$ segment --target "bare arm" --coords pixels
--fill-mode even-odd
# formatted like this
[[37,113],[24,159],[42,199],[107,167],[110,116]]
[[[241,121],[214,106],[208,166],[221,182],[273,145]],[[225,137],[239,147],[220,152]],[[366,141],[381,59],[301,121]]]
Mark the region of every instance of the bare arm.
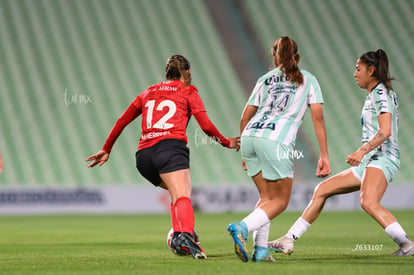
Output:
[[320,151],[320,160],[319,158],[316,174],[319,177],[324,177],[328,176],[331,172],[327,143],[327,137],[325,124],[324,120],[322,104],[318,103],[310,104],[310,106],[314,128]]
[[241,120],[240,123],[240,133],[241,135],[243,131],[246,126],[252,117],[256,114],[258,107],[250,105],[246,105],[246,106],[242,114]]
[[[252,117],[256,114],[258,107],[251,105],[246,105],[244,110],[243,111],[240,123],[240,135],[241,135],[246,126]],[[242,159],[242,166],[244,170],[247,170],[247,168],[245,164],[244,159]]]
[[378,117],[379,129],[377,133],[366,143],[362,146],[355,152],[351,154],[347,157],[346,162],[353,166],[358,166],[365,155],[380,145],[391,136],[392,114],[390,113],[381,113]]

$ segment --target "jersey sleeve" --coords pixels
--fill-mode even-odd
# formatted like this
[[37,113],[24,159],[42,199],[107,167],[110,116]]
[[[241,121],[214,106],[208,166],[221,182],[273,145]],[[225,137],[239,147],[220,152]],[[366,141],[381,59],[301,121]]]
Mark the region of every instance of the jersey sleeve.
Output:
[[189,91],[188,102],[190,110],[190,113],[193,115],[199,112],[204,112],[206,111],[203,103],[199,94],[197,90],[193,85],[189,86]]
[[321,103],[323,104],[324,103],[322,94],[320,86],[316,78],[312,75],[308,75],[310,74],[306,75],[307,80],[305,81],[308,82],[304,85],[309,85],[308,104]]
[[189,105],[191,110],[191,114],[195,117],[202,130],[209,136],[213,138],[221,144],[226,147],[230,147],[230,140],[224,137],[218,130],[210,120],[207,115],[204,105],[199,95],[197,90],[194,86],[190,86],[190,95],[188,99],[189,101]]
[[381,114],[382,113],[391,113],[393,112],[392,107],[392,101],[391,97],[387,91],[384,89],[380,88],[372,91],[370,94],[371,99],[377,116]]
[[209,119],[205,111],[203,112],[199,112],[193,115],[204,132],[209,136],[213,138],[221,144],[226,147],[230,147],[230,141],[229,139],[224,137]]
[[263,98],[263,94],[264,84],[263,82],[257,82],[247,102],[247,105],[250,105],[258,107],[260,104]]
[[111,131],[103,147],[102,148],[105,152],[110,153],[114,144],[119,136],[122,132],[125,127],[137,117],[141,114],[142,110],[141,98],[138,96],[128,107],[125,111],[119,118],[116,122]]

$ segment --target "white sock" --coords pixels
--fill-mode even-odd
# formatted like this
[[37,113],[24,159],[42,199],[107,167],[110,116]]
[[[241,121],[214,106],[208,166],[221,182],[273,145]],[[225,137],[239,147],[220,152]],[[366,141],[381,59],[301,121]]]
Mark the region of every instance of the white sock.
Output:
[[399,223],[398,222],[394,222],[386,227],[385,230],[385,231],[396,244],[400,246],[409,240],[406,233]]
[[246,217],[242,220],[246,223],[248,230],[248,232],[252,232],[258,229],[270,221],[267,215],[262,209],[258,208],[257,208]]
[[254,246],[258,246],[262,247],[267,248],[267,244],[269,236],[270,226],[270,222],[268,222],[257,230],[253,232],[253,236]]
[[285,236],[295,240],[299,238],[307,231],[311,224],[310,224],[305,220],[301,217],[299,217],[289,230],[287,234]]

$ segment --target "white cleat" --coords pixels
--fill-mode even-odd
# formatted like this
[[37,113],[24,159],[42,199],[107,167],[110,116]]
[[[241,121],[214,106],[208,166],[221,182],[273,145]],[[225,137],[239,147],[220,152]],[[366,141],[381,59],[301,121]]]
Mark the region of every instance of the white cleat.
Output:
[[278,253],[282,253],[286,255],[290,255],[293,251],[294,245],[294,239],[285,236],[269,242],[268,243],[268,249],[271,251],[277,252]]
[[413,256],[414,254],[414,242],[410,241],[409,241],[405,243],[397,250],[397,251],[392,254],[392,256]]

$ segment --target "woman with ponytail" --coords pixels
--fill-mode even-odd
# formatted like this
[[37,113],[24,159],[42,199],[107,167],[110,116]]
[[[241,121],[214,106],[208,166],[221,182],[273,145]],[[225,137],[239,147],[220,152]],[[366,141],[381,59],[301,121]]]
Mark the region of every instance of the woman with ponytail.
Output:
[[196,87],[191,84],[191,74],[189,61],[181,55],[175,55],[168,58],[165,69],[166,81],[151,86],[137,96],[117,121],[110,133],[102,149],[97,153],[87,158],[86,161],[94,161],[87,167],[101,166],[107,161],[112,148],[119,135],[127,125],[140,115],[142,115],[141,133],[138,149],[136,153],[136,166],[141,175],[155,186],[168,190],[171,198],[170,210],[172,225],[174,232],[171,244],[171,248],[179,255],[190,255],[195,259],[204,259],[208,257],[193,237],[195,218],[190,198],[191,190],[191,181],[189,163],[189,148],[186,146],[187,142],[186,129],[189,119],[193,115],[204,132],[223,146],[228,148],[239,149],[239,138],[225,138],[210,121]]
[[252,262],[267,262],[274,261],[267,248],[268,237],[270,228],[270,221],[284,211],[288,205],[292,188],[294,148],[296,135],[306,111],[309,105],[311,111],[314,127],[320,150],[320,159],[317,166],[316,175],[323,178],[331,173],[328,156],[327,139],[322,108],[323,100],[321,91],[317,80],[311,73],[299,69],[298,64],[300,58],[296,42],[286,36],[275,41],[272,49],[273,61],[275,68],[259,78],[247,103],[243,112],[240,123],[241,139],[241,153],[249,176],[251,176],[258,190],[260,198],[256,205],[255,210],[245,217],[242,221],[230,224],[227,229],[232,237],[235,244],[235,253],[243,262],[247,262],[249,258],[246,243],[249,232],[253,232],[254,250],[252,254]]
[[335,195],[348,193],[360,190],[360,202],[363,209],[382,226],[391,239],[400,247],[392,256],[409,256],[414,255],[414,243],[408,238],[406,233],[393,215],[380,204],[387,187],[398,173],[400,162],[400,157],[398,141],[398,102],[396,93],[392,89],[391,82],[392,78],[389,72],[388,58],[384,50],[379,49],[375,51],[366,52],[358,58],[354,75],[358,86],[368,91],[363,107],[361,116],[362,128],[362,146],[355,152],[349,155],[346,160],[352,167],[322,182],[315,188],[312,199],[300,218],[295,222],[286,235],[269,243],[269,249],[286,254],[293,253],[294,241],[303,235],[320,214],[327,198]]

